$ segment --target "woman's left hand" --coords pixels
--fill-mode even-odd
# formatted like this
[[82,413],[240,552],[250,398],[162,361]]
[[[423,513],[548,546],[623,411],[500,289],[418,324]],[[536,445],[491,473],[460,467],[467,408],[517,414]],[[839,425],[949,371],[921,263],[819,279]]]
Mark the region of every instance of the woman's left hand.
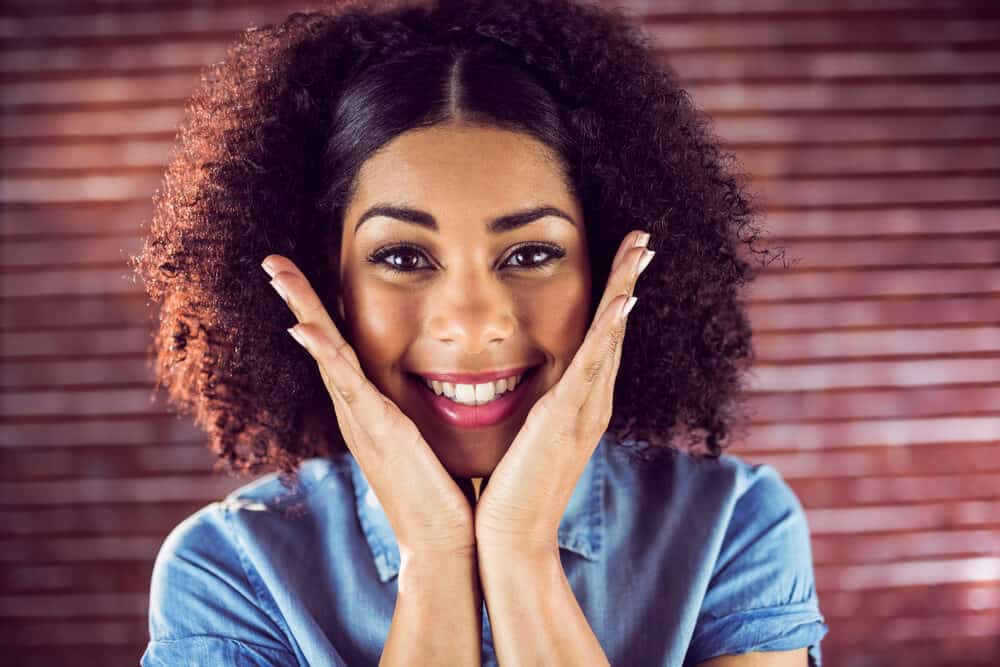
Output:
[[522,428],[490,476],[485,479],[475,511],[477,549],[503,550],[524,555],[558,554],[558,527],[574,490],[612,416],[613,389],[619,366],[627,314],[623,315],[623,306],[631,299],[636,280],[654,253],[645,249],[649,236],[643,232],[634,231],[626,235],[613,261],[607,285],[593,321],[581,345],[559,381],[544,394],[531,409]]

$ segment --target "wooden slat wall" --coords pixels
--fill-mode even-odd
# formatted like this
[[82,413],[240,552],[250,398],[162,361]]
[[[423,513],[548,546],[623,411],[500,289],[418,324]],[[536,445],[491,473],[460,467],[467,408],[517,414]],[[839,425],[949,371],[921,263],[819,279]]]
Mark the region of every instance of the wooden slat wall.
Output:
[[[755,418],[749,439],[729,451],[748,460],[775,464],[799,495],[809,515],[821,605],[831,628],[823,650],[828,665],[986,665],[1000,661],[1000,126],[1000,10],[996,3],[965,0],[651,0],[623,3],[641,18],[697,102],[714,117],[719,135],[752,175],[774,242],[785,245],[790,267],[771,266],[748,294],[759,359],[754,381]],[[0,256],[0,456],[0,643],[14,665],[135,664],[145,645],[148,584],[153,558],[165,534],[183,517],[246,481],[213,477],[200,432],[150,399],[145,298],[123,261],[139,247],[138,223],[147,218],[182,108],[203,65],[221,58],[227,43],[245,26],[273,22],[306,5],[278,2],[6,0],[1,11]]]

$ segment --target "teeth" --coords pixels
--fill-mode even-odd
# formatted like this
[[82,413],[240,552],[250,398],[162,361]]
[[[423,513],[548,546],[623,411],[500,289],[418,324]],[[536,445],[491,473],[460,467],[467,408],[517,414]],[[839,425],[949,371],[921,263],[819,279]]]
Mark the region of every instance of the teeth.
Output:
[[505,393],[514,390],[520,380],[520,376],[513,376],[508,378],[504,378],[497,381],[477,384],[456,384],[423,378],[426,385],[434,391],[436,395],[442,395],[459,403],[467,405],[480,405],[490,402]]

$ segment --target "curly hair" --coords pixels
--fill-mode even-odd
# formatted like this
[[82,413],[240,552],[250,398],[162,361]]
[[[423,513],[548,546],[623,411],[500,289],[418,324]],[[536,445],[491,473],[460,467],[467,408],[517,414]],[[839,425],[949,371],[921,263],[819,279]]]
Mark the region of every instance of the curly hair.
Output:
[[621,12],[569,0],[442,0],[434,3],[353,1],[293,14],[279,24],[247,29],[221,62],[209,66],[186,108],[141,251],[129,260],[160,312],[150,351],[158,388],[166,388],[170,405],[207,431],[218,469],[241,475],[276,465],[283,479],[295,476],[302,459],[347,451],[316,364],[284,331],[295,319],[268,284],[259,262],[271,252],[289,256],[313,284],[331,286],[320,298],[336,321],[336,278],[328,260],[340,237],[342,214],[363,161],[399,133],[456,118],[528,133],[552,147],[584,212],[594,287],[590,313],[594,315],[617,247],[630,229],[648,230],[659,257],[634,289],[644,307],[631,317],[623,346],[609,429],[632,457],[648,461],[685,448],[697,458],[718,458],[745,416],[745,368],[752,358],[751,330],[737,291],[756,275],[742,250],[767,256],[773,251],[753,248],[760,235],[755,210],[733,156],[722,152],[706,118],[667,67],[658,64],[645,34]]

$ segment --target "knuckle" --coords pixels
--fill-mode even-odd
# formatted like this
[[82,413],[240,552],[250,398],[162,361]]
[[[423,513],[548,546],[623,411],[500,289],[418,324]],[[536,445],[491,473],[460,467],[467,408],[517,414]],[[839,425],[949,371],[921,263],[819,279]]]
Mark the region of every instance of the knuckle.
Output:
[[593,384],[599,376],[604,366],[604,362],[603,358],[599,358],[588,363],[586,368],[585,375],[586,382],[589,384]]
[[386,397],[379,392],[378,411],[378,421],[389,424],[396,425],[397,421],[393,403]]
[[623,323],[618,323],[611,330],[608,337],[609,352],[615,352],[623,341],[625,328]]
[[351,390],[347,388],[335,388],[335,389],[339,394],[347,405],[349,406],[353,405],[356,401],[356,394]]

